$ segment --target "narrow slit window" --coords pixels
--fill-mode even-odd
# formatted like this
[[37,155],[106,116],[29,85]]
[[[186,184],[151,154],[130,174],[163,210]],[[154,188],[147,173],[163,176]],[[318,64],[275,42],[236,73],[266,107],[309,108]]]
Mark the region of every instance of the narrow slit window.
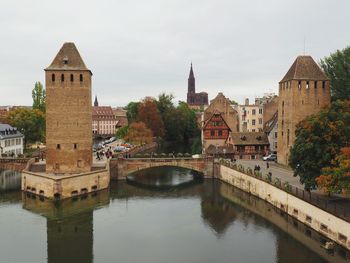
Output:
[[80,82],[83,82],[83,74],[80,74]]
[[72,73],[70,76],[70,81],[73,82],[74,80],[74,75]]
[[55,82],[55,74],[52,74],[51,79],[52,77],[52,82]]
[[73,146],[73,147],[75,151],[78,147],[77,143],[74,143]]
[[298,88],[300,91],[301,87],[301,81],[299,81],[298,84]]
[[61,149],[61,145],[59,144],[57,144],[56,147],[56,149]]
[[64,82],[64,74],[61,74],[61,82]]

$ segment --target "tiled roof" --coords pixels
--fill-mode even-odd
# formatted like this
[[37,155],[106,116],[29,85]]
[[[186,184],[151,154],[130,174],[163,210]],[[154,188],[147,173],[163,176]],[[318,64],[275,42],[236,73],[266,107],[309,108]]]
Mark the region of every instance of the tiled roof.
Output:
[[92,109],[92,116],[95,117],[106,116],[104,117],[114,118],[114,114],[112,108],[113,107],[107,106],[93,106]]
[[265,133],[263,132],[240,132],[236,133],[231,133],[232,143],[237,146],[238,145],[267,145],[269,144],[268,139]]
[[206,151],[207,154],[227,154],[234,153],[233,145],[217,146],[210,144]]
[[305,79],[314,80],[328,80],[327,76],[325,74],[322,70],[313,59],[311,56],[298,56],[284,77],[280,82],[282,82],[292,80],[301,80]]
[[44,70],[76,70],[89,71],[81,57],[74,43],[70,42],[68,42],[63,44],[63,45],[49,67],[48,67]]

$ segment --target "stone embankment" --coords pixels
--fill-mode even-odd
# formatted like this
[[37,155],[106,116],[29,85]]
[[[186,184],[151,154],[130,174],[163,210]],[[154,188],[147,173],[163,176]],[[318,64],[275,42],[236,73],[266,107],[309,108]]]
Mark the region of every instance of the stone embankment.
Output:
[[0,158],[0,169],[5,170],[10,170],[19,171],[19,172],[26,168],[26,166],[29,160],[29,158]]
[[350,250],[350,222],[315,205],[300,198],[291,192],[290,191],[288,185],[285,185],[286,189],[284,189],[276,182],[273,183],[247,174],[240,171],[234,166],[222,162],[219,166],[215,174],[215,177],[229,184],[264,200],[288,214],[316,231],[329,238],[329,239]]

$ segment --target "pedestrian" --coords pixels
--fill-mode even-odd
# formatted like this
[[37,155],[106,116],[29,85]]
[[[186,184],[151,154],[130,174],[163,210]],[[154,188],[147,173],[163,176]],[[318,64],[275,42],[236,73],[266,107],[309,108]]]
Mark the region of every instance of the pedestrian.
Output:
[[260,169],[260,165],[257,165],[257,171],[260,171],[261,167]]
[[266,168],[269,169],[269,162],[267,160],[266,164]]

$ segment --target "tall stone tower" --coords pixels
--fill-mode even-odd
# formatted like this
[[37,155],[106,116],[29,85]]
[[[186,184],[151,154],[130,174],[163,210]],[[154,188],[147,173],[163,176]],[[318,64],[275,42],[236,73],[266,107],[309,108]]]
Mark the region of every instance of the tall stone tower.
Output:
[[284,77],[279,83],[278,121],[278,141],[277,146],[278,162],[287,165],[289,156],[290,149],[295,140],[295,134],[296,126],[299,122],[307,117],[320,111],[321,108],[330,104],[330,82],[326,75],[316,63],[311,56],[298,56]]
[[46,74],[46,142],[47,146],[46,151],[46,172],[57,174],[69,174],[86,172],[91,171],[92,159],[92,117],[91,94],[91,82],[92,72],[87,68],[80,55],[74,43],[64,43],[64,44],[54,59],[50,66],[45,69]]

